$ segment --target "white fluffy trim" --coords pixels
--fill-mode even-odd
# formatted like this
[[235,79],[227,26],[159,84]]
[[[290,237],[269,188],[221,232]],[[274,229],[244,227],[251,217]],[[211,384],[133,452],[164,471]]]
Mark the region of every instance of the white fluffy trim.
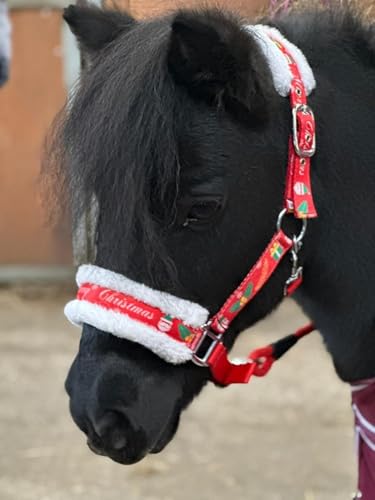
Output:
[[64,312],[68,319],[75,325],[80,326],[84,323],[91,325],[101,330],[122,338],[141,344],[169,363],[178,364],[184,363],[190,360],[192,356],[192,352],[185,343],[179,342],[151,327],[130,318],[127,315],[109,310],[83,300],[73,300],[66,305]]
[[85,283],[90,283],[109,288],[129,295],[159,309],[168,314],[183,321],[188,325],[195,327],[199,327],[206,323],[209,315],[209,311],[198,304],[185,300],[164,292],[155,290],[143,284],[131,280],[119,274],[93,265],[82,265],[78,270],[76,280],[79,287]]
[[272,74],[274,85],[276,90],[281,96],[285,97],[289,95],[291,87],[292,76],[286,58],[280,50],[269,37],[271,37],[280,42],[290,53],[297,63],[307,94],[310,94],[316,86],[316,82],[311,68],[306,58],[299,48],[290,42],[275,28],[264,25],[249,25],[244,27],[252,36],[260,48],[266,59]]
[[[191,360],[192,352],[187,345],[174,339],[150,326],[135,320],[123,313],[116,312],[84,300],[73,300],[66,305],[64,311],[66,316],[73,324],[80,326],[84,323],[91,325],[101,330],[122,338],[141,344],[169,363],[178,364]],[[199,327],[206,323],[209,313],[206,309],[197,304],[151,288],[108,270],[92,265],[83,265],[78,270],[76,279],[79,287],[85,283],[91,283],[130,295],[150,305],[158,308],[176,318],[180,319],[190,326]]]

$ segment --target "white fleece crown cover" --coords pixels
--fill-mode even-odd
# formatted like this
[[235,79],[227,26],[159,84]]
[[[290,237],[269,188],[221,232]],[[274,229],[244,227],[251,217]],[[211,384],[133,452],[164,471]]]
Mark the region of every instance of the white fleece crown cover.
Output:
[[[66,316],[73,324],[80,326],[85,323],[116,336],[138,343],[149,349],[166,361],[175,364],[183,363],[191,359],[192,353],[187,345],[174,339],[154,328],[131,318],[124,313],[119,313],[84,300],[75,299],[67,304],[64,311]],[[115,291],[127,294],[161,310],[165,313],[182,320],[188,325],[195,327],[199,327],[206,323],[209,313],[206,309],[199,305],[164,292],[155,290],[145,285],[131,280],[117,273],[92,265],[83,265],[78,270],[76,279],[78,287],[85,283],[95,284]]]
[[244,27],[250,33],[265,57],[272,74],[274,85],[277,92],[284,97],[288,96],[291,88],[292,76],[286,57],[270,38],[272,38],[284,45],[296,62],[300,71],[302,80],[308,96],[316,86],[316,83],[313,72],[306,58],[300,49],[289,41],[275,28],[264,25],[248,25]]

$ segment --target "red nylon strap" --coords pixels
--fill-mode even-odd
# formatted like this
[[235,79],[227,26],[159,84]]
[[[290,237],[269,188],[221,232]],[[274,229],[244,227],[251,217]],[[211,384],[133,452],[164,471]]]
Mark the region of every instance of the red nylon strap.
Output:
[[217,314],[212,318],[211,329],[219,334],[223,334],[228,328],[233,320],[256,295],[270,278],[287,252],[292,248],[292,240],[286,236],[282,230],[279,230],[274,236],[257,262],[234,292],[230,296]]
[[309,323],[303,327],[299,328],[294,334],[296,337],[301,338],[309,334],[316,329],[315,325],[313,323]]
[[202,328],[194,328],[186,324],[181,320],[165,313],[158,308],[145,303],[127,294],[93,284],[85,283],[79,289],[77,295],[77,299],[86,301],[117,313],[124,314],[132,319],[152,327],[162,333],[166,334],[175,340],[190,345],[196,336],[202,334]]
[[285,207],[287,211],[293,213],[296,218],[312,218],[317,217],[317,213],[314,203],[312,192],[310,175],[311,157],[315,153],[316,133],[316,128],[314,115],[311,109],[307,104],[307,98],[305,89],[297,63],[285,47],[277,41],[273,39],[274,42],[286,58],[293,78],[291,84],[290,100],[292,109],[293,119],[293,134],[289,142],[289,152],[285,196]]

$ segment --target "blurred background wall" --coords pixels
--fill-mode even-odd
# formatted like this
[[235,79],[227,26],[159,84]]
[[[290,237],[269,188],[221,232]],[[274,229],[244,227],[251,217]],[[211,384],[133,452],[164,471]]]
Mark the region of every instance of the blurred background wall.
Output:
[[[61,9],[68,4],[69,0],[10,0],[8,4],[11,11],[13,52],[10,79],[0,91],[0,281],[36,277],[64,278],[71,274],[72,258],[72,241],[69,220],[56,227],[49,227],[46,222],[47,215],[41,203],[38,185],[42,146],[46,132],[54,116],[64,103],[67,91],[78,75],[79,59],[74,40],[62,22]],[[137,17],[154,15],[181,6],[202,6],[202,0],[123,0],[117,3]],[[224,5],[245,14],[252,14],[268,3],[263,0],[205,0],[205,4]]]
[[47,129],[57,111],[63,105],[70,80],[64,70],[66,63],[63,59],[75,58],[74,51],[70,54],[64,52],[65,38],[59,8],[63,3],[17,1],[8,3],[11,10],[13,52],[10,73],[10,79],[0,92],[0,278],[32,274],[41,275],[49,272],[55,275],[64,274],[65,267],[71,266],[71,240],[68,222],[57,227],[47,227],[46,223],[47,215],[41,205],[38,183],[42,146]]

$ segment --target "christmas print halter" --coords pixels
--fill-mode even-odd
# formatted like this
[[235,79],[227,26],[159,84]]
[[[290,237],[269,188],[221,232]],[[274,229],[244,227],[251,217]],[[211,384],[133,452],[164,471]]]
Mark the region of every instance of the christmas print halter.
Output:
[[[191,361],[200,366],[209,367],[213,380],[223,385],[248,382],[252,375],[263,376],[268,372],[274,361],[282,356],[301,338],[315,328],[311,324],[284,338],[275,343],[254,351],[242,363],[233,363],[229,358],[223,340],[224,335],[236,317],[253,299],[271,277],[285,255],[290,254],[292,262],[291,274],[285,285],[285,295],[292,294],[302,281],[302,268],[298,261],[298,253],[302,245],[308,219],[317,216],[312,195],[310,176],[310,160],[315,151],[315,126],[314,115],[307,103],[307,96],[316,86],[312,71],[301,51],[285,39],[276,29],[258,25],[245,28],[256,41],[265,57],[271,71],[276,90],[283,96],[289,95],[293,120],[293,129],[290,136],[288,164],[284,207],[278,218],[276,231],[263,253],[239,285],[216,314],[210,317],[208,311],[200,305],[151,288],[108,270],[91,265],[80,266],[77,275],[78,292],[77,298],[66,305],[65,313],[69,320],[76,325],[89,324],[101,330],[142,345],[169,363],[178,364]],[[289,215],[301,220],[301,230],[299,234],[289,236],[282,230],[283,218]]]

